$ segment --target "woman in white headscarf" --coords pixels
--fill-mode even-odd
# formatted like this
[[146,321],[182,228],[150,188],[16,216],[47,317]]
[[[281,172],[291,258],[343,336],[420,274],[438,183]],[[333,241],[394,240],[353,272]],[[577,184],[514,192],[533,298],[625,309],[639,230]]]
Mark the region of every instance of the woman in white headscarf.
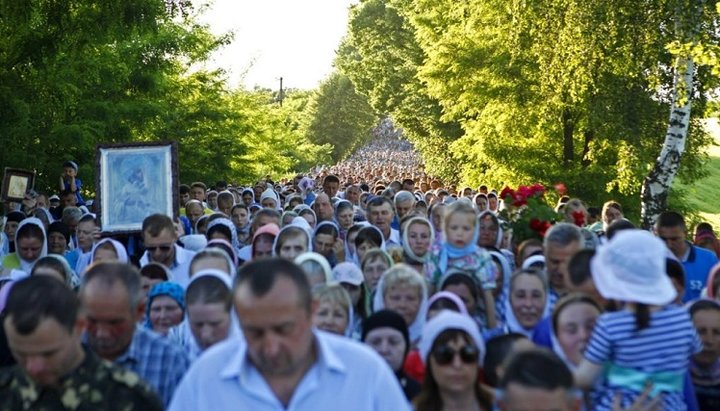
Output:
[[123,244],[116,240],[109,238],[104,238],[93,245],[90,255],[90,264],[101,261],[118,261],[126,264],[129,261],[127,252]]
[[490,331],[490,337],[511,332],[516,332],[532,338],[535,328],[545,318],[551,315],[551,305],[548,296],[548,285],[543,273],[536,270],[517,270],[511,277],[509,287],[509,296],[505,303],[505,324]]
[[410,341],[413,346],[419,342],[425,320],[423,316],[427,311],[428,294],[426,281],[411,267],[401,263],[392,267],[385,272],[380,279],[375,293],[373,297],[373,313],[386,308],[399,313],[408,325]]
[[402,245],[404,252],[405,262],[410,265],[423,275],[423,270],[424,264],[428,261],[430,254],[430,250],[435,236],[433,226],[427,218],[417,216],[410,218],[404,225],[402,232]]
[[38,218],[30,217],[21,221],[15,233],[15,241],[16,251],[7,255],[2,261],[3,275],[8,275],[19,278],[28,276],[36,262],[41,258],[47,255],[47,238],[43,224]]
[[242,248],[240,244],[236,228],[232,221],[228,218],[222,217],[217,217],[213,216],[207,227],[206,236],[209,241],[217,238],[218,234],[223,239],[231,243],[236,253]]

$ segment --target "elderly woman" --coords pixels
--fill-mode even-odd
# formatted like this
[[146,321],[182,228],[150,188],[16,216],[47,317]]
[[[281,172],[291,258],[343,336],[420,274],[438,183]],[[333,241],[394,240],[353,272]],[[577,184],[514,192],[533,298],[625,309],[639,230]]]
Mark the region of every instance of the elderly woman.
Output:
[[350,337],[352,334],[352,309],[350,296],[347,292],[340,284],[334,283],[330,284],[322,284],[316,287],[312,290],[313,300],[317,303],[317,307],[313,315],[313,323],[318,329],[342,336],[346,336]]
[[355,215],[354,206],[349,201],[345,200],[339,200],[335,206],[335,218],[338,223],[340,230],[340,238],[345,242],[347,231],[351,228],[354,223],[354,213]]
[[483,360],[484,344],[476,325],[472,319],[465,315],[450,311],[444,311],[427,322],[423,328],[420,352],[426,364],[426,374],[421,393],[414,399],[415,411],[433,411],[450,409],[459,410],[492,410],[491,401],[488,395],[480,390],[479,377],[479,367]]
[[181,323],[183,319],[185,310],[185,303],[184,290],[179,284],[171,282],[161,282],[152,287],[147,297],[146,316],[146,326],[161,335],[166,336],[171,328]]
[[412,400],[420,391],[420,384],[414,379],[406,375],[403,369],[403,365],[410,349],[410,341],[406,323],[399,314],[391,310],[380,310],[369,317],[363,322],[362,333],[362,341],[373,349],[385,359],[395,374],[408,400]]
[[426,305],[428,297],[427,286],[424,278],[417,273],[412,267],[401,263],[387,270],[380,279],[373,301],[373,311],[376,312],[383,309],[390,309],[401,315],[407,324],[411,343],[415,344],[419,341],[424,321],[423,315],[427,310]]

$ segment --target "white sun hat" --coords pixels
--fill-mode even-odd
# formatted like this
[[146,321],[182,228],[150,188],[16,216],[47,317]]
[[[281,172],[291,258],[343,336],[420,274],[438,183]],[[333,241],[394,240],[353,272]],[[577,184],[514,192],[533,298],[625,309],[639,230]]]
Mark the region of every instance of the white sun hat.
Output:
[[666,272],[666,248],[665,243],[650,233],[643,230],[633,229],[618,232],[612,240],[600,247],[591,261],[591,272],[595,285],[599,292],[604,298],[653,305],[665,305],[676,299],[677,293]]

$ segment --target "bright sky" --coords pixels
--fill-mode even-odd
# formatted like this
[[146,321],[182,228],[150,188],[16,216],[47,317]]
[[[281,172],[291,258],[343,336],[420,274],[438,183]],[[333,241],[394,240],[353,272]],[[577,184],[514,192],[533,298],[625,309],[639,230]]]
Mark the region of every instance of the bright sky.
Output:
[[231,31],[235,34],[234,41],[214,56],[213,64],[227,71],[230,84],[234,86],[241,84],[248,88],[259,86],[274,89],[279,88],[279,78],[283,77],[283,88],[315,88],[331,71],[336,49],[345,33],[348,19],[348,7],[358,0],[200,0],[195,5],[211,3],[211,8],[202,15],[200,20],[209,24],[214,33],[219,34]]

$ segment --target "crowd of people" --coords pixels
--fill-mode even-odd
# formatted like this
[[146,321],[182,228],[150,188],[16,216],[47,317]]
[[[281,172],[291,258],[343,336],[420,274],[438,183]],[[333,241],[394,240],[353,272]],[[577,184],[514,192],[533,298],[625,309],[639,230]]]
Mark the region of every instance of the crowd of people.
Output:
[[691,239],[684,217],[675,211],[662,212],[651,231],[641,230],[624,217],[621,205],[611,200],[596,209],[570,197],[555,206],[567,219],[551,226],[542,238],[514,239],[502,218],[503,198],[485,186],[460,190],[424,175],[410,145],[399,140],[376,140],[336,167],[278,182],[265,179],[245,188],[219,181],[211,187],[200,181],[178,187],[179,216],[155,214],[144,217],[140,234],[116,236],[101,231],[92,201],[82,198],[76,163],[65,162],[57,196],[28,191],[22,204],[6,203],[0,238],[0,410],[92,409],[247,410],[471,410],[719,410],[720,404],[720,245],[710,224],[698,224]]

